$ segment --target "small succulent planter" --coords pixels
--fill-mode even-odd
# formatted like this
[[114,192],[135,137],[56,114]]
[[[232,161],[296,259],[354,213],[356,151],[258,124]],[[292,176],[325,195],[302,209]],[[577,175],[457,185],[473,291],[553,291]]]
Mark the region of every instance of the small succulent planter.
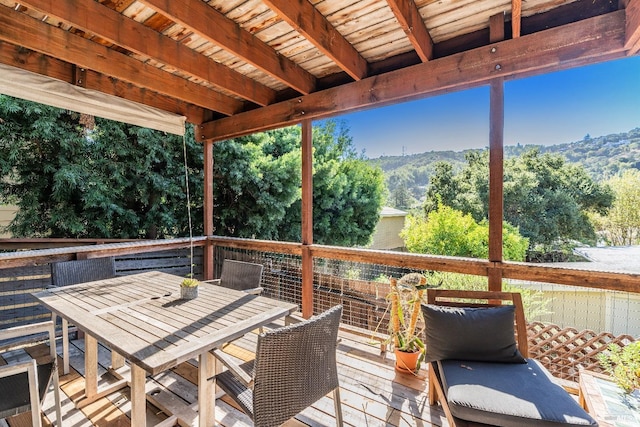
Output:
[[199,282],[195,279],[186,278],[188,279],[184,279],[180,286],[181,298],[187,300],[195,299],[198,296]]

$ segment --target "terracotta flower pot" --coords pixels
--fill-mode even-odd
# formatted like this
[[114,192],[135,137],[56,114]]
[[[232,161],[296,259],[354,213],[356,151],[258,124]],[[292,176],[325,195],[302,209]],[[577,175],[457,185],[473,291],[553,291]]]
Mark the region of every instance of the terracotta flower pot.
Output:
[[395,349],[396,362],[395,369],[397,372],[414,374],[417,369],[417,363],[420,355],[420,351],[412,352],[408,352],[402,351]]

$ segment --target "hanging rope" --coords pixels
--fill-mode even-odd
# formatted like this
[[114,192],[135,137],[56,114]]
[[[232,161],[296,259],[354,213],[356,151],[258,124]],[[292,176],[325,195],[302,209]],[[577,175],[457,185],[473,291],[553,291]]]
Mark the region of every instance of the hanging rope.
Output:
[[187,200],[188,222],[189,229],[190,249],[190,272],[189,277],[193,279],[193,235],[192,231],[191,208],[189,187],[188,168],[187,159],[186,140],[186,136],[187,135],[183,134],[183,147],[184,169],[185,174],[186,196]]

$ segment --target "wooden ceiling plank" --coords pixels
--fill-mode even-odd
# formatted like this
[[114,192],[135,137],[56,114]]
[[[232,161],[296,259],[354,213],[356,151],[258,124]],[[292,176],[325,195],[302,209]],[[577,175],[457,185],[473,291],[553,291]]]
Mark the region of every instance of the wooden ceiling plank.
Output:
[[[202,123],[206,110],[200,107],[143,89],[137,87],[100,74],[87,69],[84,88],[93,90],[143,104],[187,117],[188,122],[197,124]],[[0,42],[0,63],[70,83],[73,79],[73,65],[63,61],[5,42]]]
[[625,27],[624,10],[611,13],[514,39],[505,40],[488,47],[482,47],[347,84],[233,116],[205,123],[197,128],[197,139],[202,140],[221,140],[298,123],[304,119],[319,119],[373,107],[377,107],[486,84],[496,77],[514,78],[552,72],[602,60],[624,57]]
[[173,40],[95,1],[83,2],[68,0],[26,0],[21,3],[84,31],[96,35],[105,40],[142,56],[152,58],[173,68],[179,69],[194,77],[204,80],[215,86],[260,105],[267,105],[273,102],[276,96],[275,91],[194,51],[183,44]]
[[52,26],[9,8],[3,7],[0,17],[0,39],[62,60],[133,84],[144,88],[227,115],[232,115],[242,110],[243,105],[241,101],[141,62],[128,56],[69,32]]
[[640,0],[629,0],[625,10],[626,14],[626,37],[625,48],[628,49],[628,55],[633,55],[640,52]]
[[367,77],[368,67],[367,62],[356,50],[308,0],[263,0],[267,5],[292,27],[318,48],[322,52],[329,57],[356,81]]
[[273,48],[242,28],[232,20],[201,0],[186,0],[178,2],[169,0],[140,0],[145,4],[165,16],[196,33],[212,43],[221,47],[292,88],[304,94],[308,94],[314,91],[316,86],[316,80],[314,76],[292,61],[276,52]]
[[415,3],[413,0],[386,0],[397,19],[403,30],[409,39],[421,60],[423,63],[433,58],[433,42]]

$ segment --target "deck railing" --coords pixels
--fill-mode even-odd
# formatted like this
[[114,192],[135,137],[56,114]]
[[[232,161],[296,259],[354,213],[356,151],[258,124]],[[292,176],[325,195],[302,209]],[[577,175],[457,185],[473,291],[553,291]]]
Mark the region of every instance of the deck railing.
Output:
[[[458,286],[485,287],[490,269],[500,269],[506,286],[523,291],[528,301],[529,339],[533,353],[559,377],[575,381],[579,367],[598,369],[596,355],[612,342],[626,343],[640,335],[640,274],[591,271],[509,262],[495,263],[485,260],[423,255],[373,250],[310,245],[313,262],[313,312],[317,313],[340,302],[344,307],[343,323],[373,336],[386,333],[388,313],[385,297],[388,292],[387,277],[398,277],[411,272],[428,273],[432,283],[445,287]],[[38,250],[17,251],[0,254],[0,328],[48,316],[31,298],[30,293],[51,285],[49,263],[64,260],[108,256],[115,256],[117,274],[121,275],[150,270],[161,270],[187,276],[192,262],[198,277],[202,274],[202,247],[209,241],[214,247],[214,273],[218,277],[223,260],[227,258],[258,262],[265,266],[262,285],[265,296],[290,301],[302,305],[302,245],[297,243],[265,241],[210,236],[160,241],[134,241]],[[195,247],[193,261],[189,260],[191,244]],[[7,240],[0,242],[0,247],[7,249]]]

